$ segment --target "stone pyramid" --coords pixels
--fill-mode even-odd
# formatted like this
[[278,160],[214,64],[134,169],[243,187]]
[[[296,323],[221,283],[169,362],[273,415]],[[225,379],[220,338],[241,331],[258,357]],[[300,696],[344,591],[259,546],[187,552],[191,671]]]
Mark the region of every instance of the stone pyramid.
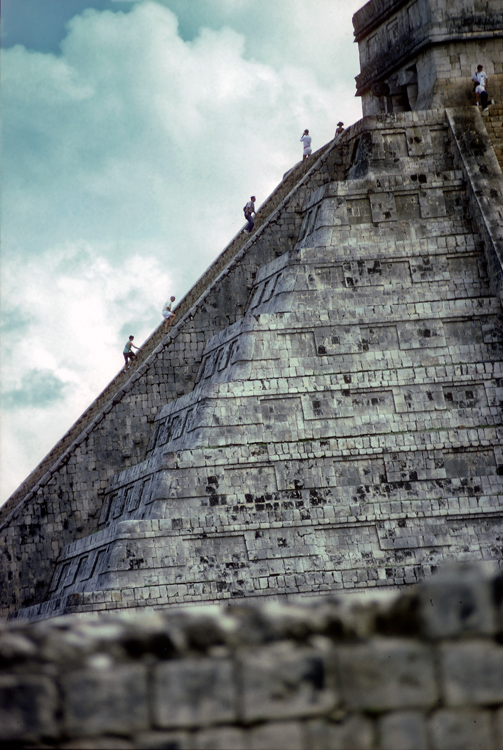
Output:
[[[503,114],[491,114],[493,129],[474,106],[433,107],[422,111],[399,111],[398,103],[417,84],[403,83],[403,68],[374,90],[368,65],[358,82],[369,114],[288,173],[260,210],[253,236],[238,235],[179,304],[176,324],[166,337],[159,328],[142,348],[143,358],[130,373],[117,376],[0,511],[3,612],[30,619],[124,608],[176,607],[223,601],[242,602],[256,596],[278,599],[409,585],[430,575],[443,560],[485,560],[495,565],[502,559],[503,417],[503,176],[487,132],[501,133]],[[368,34],[402,4],[369,3],[360,11],[361,35]],[[377,101],[398,111],[372,113]]]
[[[143,459],[109,480],[95,531],[61,548],[45,601],[23,611],[29,617],[127,607],[183,605],[256,596],[288,597],[413,583],[430,574],[441,561],[452,559],[498,559],[501,555],[503,335],[501,301],[491,292],[481,236],[470,210],[467,177],[456,139],[457,112],[429,112],[365,118],[326,149],[260,231],[272,252],[252,273],[242,317],[206,339],[192,389],[158,408]],[[170,349],[168,340],[135,378],[149,380]],[[248,244],[214,282],[215,292],[236,267],[250,262]],[[471,127],[482,131],[479,114],[473,111]]]

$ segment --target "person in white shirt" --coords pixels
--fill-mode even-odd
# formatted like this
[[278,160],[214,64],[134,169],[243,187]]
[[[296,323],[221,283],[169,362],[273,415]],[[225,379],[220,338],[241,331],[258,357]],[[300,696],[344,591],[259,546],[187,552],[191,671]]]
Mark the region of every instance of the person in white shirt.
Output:
[[300,140],[303,144],[303,161],[312,154],[311,143],[311,137],[307,128],[303,134]]
[[477,72],[472,77],[475,87],[476,102],[477,106],[481,106],[483,111],[487,108],[488,100],[488,94],[486,90],[487,89],[488,77],[484,70],[482,65],[477,65]]
[[132,363],[136,356],[134,352],[132,352],[132,348],[139,350],[140,348],[133,344],[134,336],[130,334],[128,342],[126,342],[123,352],[125,362],[124,371],[128,370],[131,367]]
[[477,65],[477,71],[472,77],[472,81],[476,84],[482,84],[486,88],[488,77],[483,68],[483,65]]
[[255,196],[251,196],[251,198],[246,204],[243,210],[244,210],[245,219],[246,219],[248,223],[245,229],[248,233],[252,233],[254,226],[254,220],[251,214],[255,215],[255,200],[256,200]]
[[174,322],[174,318],[176,317],[176,313],[172,312],[171,307],[172,309],[172,304],[175,300],[175,296],[171,296],[170,300],[167,301],[164,306],[162,312],[165,322],[164,329],[164,333],[167,333],[170,325]]

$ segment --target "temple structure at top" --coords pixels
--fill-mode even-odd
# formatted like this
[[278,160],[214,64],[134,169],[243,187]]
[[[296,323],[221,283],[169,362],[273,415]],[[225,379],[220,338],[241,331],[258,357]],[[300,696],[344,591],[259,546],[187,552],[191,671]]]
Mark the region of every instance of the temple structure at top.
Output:
[[491,81],[492,90],[498,93],[499,101],[503,28],[503,3],[499,0],[453,0],[448,2],[435,0],[371,0],[353,18],[356,40],[359,46],[361,73],[356,77],[357,95],[361,96],[364,116],[385,113],[392,113],[474,105],[473,92],[468,82],[479,64],[484,64]]

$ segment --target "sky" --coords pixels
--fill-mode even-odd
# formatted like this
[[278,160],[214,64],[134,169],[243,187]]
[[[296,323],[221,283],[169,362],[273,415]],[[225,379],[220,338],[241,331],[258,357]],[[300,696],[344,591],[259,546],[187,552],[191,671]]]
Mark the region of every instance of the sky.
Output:
[[6,500],[121,369],[123,347],[130,333],[139,346],[161,322],[161,307],[172,293],[179,301],[243,225],[242,205],[255,194],[258,208],[302,154],[301,134],[309,127],[314,151],[333,138],[339,119],[347,126],[362,118],[360,99],[355,97],[355,76],[359,73],[358,48],[353,39],[352,17],[364,0],[38,0],[2,0],[2,121],[1,268],[0,279],[1,329],[0,504]]

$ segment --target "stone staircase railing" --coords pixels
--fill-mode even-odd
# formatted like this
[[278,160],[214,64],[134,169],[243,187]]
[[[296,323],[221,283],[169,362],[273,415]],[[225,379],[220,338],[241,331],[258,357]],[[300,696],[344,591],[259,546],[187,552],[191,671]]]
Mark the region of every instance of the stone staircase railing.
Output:
[[[458,151],[469,186],[470,209],[484,242],[490,282],[493,293],[503,302],[503,235],[497,201],[495,206],[494,195],[500,200],[503,193],[503,175],[497,156],[492,154],[490,139],[487,132],[487,122],[490,115],[481,115],[475,107],[446,109],[447,117]],[[484,170],[479,169],[482,156],[484,160]]]
[[496,102],[495,104],[489,108],[487,115],[483,115],[483,120],[485,124],[488,135],[501,168],[503,169],[503,103]]

